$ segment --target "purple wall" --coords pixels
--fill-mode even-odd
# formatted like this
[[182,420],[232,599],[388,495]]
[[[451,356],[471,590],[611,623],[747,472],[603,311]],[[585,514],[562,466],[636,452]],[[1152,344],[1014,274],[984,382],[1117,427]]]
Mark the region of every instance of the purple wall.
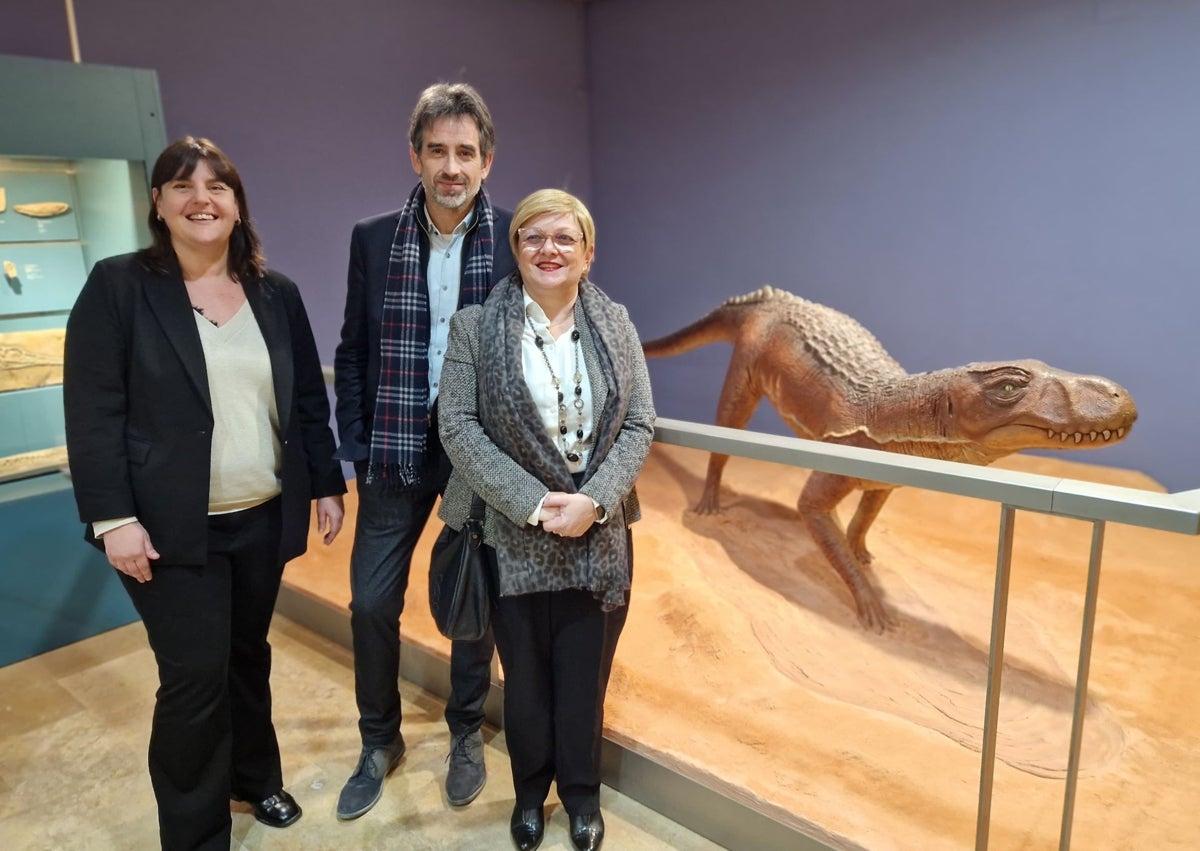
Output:
[[[1145,470],[1172,490],[1200,487],[1200,410],[1194,374],[1200,361],[1200,238],[1200,119],[1193,82],[1200,78],[1200,4],[1178,0],[988,0],[870,0],[825,2],[606,0],[589,6],[593,207],[599,223],[597,278],[626,303],[647,340],[682,326],[731,296],[771,284],[845,311],[866,325],[911,372],[995,359],[1036,357],[1067,370],[1104,374],[1126,385],[1139,405],[1142,418],[1125,444],[1072,459]],[[711,423],[730,349],[722,345],[651,364],[658,410],[666,416]],[[764,403],[751,427],[788,433]]]
[[[1125,444],[1075,459],[1144,470],[1173,490],[1200,486],[1200,420],[1193,371],[1200,358],[1199,314],[1200,126],[1192,82],[1200,76],[1200,5],[1191,0],[808,0],[802,4],[768,0],[594,0],[467,0],[453,8],[372,0],[345,3],[213,0],[200,12],[176,0],[110,0],[103,4],[77,3],[83,61],[153,68],[159,73],[169,136],[207,133],[229,151],[243,173],[272,264],[301,283],[326,361],[337,340],[350,226],[363,215],[397,207],[414,182],[406,155],[406,118],[418,90],[435,79],[466,79],[480,86],[496,117],[499,148],[489,187],[509,207],[535,186],[564,185],[588,199],[600,224],[596,279],[628,304],[645,338],[675,329],[729,297],[770,283],[846,311],[864,323],[912,372],[989,359],[1036,357],[1066,369],[1104,374],[1129,387],[1142,418]],[[716,346],[650,366],[662,415],[711,422],[729,350]],[[0,0],[0,52],[69,59],[62,3]],[[787,432],[765,405],[752,427]]]
[[[554,0],[466,0],[452,5],[369,0],[335,3],[324,0],[212,0],[201,7],[175,0],[107,0],[103,4],[75,2],[83,62],[155,69],[161,87],[168,138],[189,134],[209,136],[228,152],[244,177],[254,219],[264,239],[270,265],[295,279],[304,293],[324,362],[331,363],[340,328],[351,226],[361,217],[399,207],[417,180],[408,161],[408,117],[420,89],[440,79],[470,81],[486,97],[496,125],[497,153],[488,185],[495,201],[509,208],[535,187],[557,185],[586,194],[589,184],[583,12],[576,4]],[[62,2],[0,0],[0,52],[66,60],[71,58]]]

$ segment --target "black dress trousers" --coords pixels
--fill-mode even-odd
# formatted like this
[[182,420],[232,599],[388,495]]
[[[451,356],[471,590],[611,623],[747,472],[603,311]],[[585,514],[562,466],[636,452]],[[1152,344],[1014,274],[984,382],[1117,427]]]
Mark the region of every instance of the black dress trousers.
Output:
[[250,509],[209,517],[208,563],[202,566],[152,564],[152,581],[142,584],[121,573],[121,579],[144,623],[158,667],[159,683],[149,746],[149,771],[158,806],[162,849],[229,849],[231,833],[230,794],[259,801],[283,787],[278,743],[271,717],[271,650],[267,637],[284,566],[280,560],[280,499]]
[[[628,605],[606,613],[590,590],[571,589],[496,598],[493,629],[504,672],[504,726],[518,808],[541,808],[555,780],[559,797],[569,814],[585,815],[599,810],[600,764],[604,700],[616,647],[628,614]],[[495,551],[487,548],[495,569]]]

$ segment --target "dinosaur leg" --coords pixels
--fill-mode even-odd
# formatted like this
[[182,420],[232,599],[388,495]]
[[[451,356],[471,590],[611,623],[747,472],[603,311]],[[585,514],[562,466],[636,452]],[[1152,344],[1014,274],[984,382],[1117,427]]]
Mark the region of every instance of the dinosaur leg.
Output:
[[798,504],[798,511],[810,535],[823,554],[845,582],[854,598],[858,619],[864,628],[880,633],[891,623],[876,589],[871,585],[867,569],[855,555],[848,540],[833,513],[838,503],[855,489],[856,481],[843,476],[820,472],[813,472],[801,493]]
[[[751,418],[762,396],[762,392],[750,377],[750,358],[739,358],[736,353],[729,366],[718,404],[715,425],[732,428],[744,428]],[[715,453],[710,456],[703,493],[695,509],[698,514],[714,514],[721,512],[719,491],[723,470],[730,456]]]
[[696,514],[716,514],[721,512],[719,494],[719,489],[724,467],[729,459],[728,455],[713,453],[710,457],[708,465],[704,490],[695,508]]
[[852,552],[863,565],[871,563],[872,557],[866,546],[865,539],[868,530],[892,492],[892,488],[877,488],[879,489],[864,490],[855,513],[848,527],[847,538]]

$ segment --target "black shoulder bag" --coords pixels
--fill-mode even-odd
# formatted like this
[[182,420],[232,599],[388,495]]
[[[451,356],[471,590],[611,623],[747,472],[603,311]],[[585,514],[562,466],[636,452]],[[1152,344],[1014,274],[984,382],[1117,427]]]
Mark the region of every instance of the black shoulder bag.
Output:
[[431,612],[438,629],[444,636],[453,640],[473,641],[483,637],[490,627],[490,592],[483,548],[484,501],[474,494],[469,517],[465,520],[461,531],[445,525],[432,548],[428,586]]

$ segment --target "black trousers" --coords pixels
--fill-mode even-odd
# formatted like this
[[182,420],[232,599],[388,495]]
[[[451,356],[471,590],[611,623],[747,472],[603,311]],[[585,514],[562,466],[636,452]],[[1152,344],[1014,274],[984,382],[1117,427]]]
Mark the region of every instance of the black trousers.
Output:
[[159,680],[148,755],[149,771],[158,807],[162,849],[229,849],[231,835],[230,794],[257,801],[283,788],[279,748],[271,716],[271,650],[267,637],[284,566],[279,559],[281,501],[277,498],[253,509],[210,517],[208,562],[202,566],[152,565],[152,580],[141,585],[123,573],[119,575],[143,621],[158,667]]
[[[541,807],[553,781],[557,782],[558,796],[569,814],[585,815],[599,810],[600,764],[604,700],[617,643],[627,617],[628,605],[605,613],[590,590],[572,589],[496,598],[493,627],[504,673],[504,726],[517,804],[522,810]],[[497,569],[495,552],[488,547],[493,569]]]
[[[400,652],[399,623],[404,606],[413,552],[437,499],[447,483],[452,468],[434,432],[430,433],[426,464],[417,487],[400,492],[387,493],[376,483],[368,486],[364,480],[365,464],[358,464],[358,507],[351,561],[351,622],[360,735],[365,748],[388,745],[400,734],[401,704],[398,686]],[[491,632],[476,642],[451,642],[451,693],[444,713],[452,736],[477,731],[484,721],[484,706],[490,687],[490,664],[495,648]]]

